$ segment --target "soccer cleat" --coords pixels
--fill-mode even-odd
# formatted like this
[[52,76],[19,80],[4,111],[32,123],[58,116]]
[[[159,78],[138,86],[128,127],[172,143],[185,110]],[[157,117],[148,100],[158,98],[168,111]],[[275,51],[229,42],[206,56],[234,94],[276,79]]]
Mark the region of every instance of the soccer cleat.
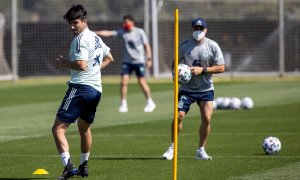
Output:
[[120,113],[124,113],[128,112],[128,108],[127,105],[123,105],[123,104],[119,107],[119,111]]
[[88,177],[88,161],[84,161],[81,165],[79,165],[77,173],[77,176]]
[[156,107],[156,104],[153,102],[148,102],[145,107],[144,110],[144,112],[153,112]]
[[174,155],[174,151],[173,144],[172,144],[163,155],[163,158],[167,160],[172,160]]
[[64,170],[61,176],[59,176],[57,180],[65,180],[75,175],[76,173],[76,171],[75,171],[73,163],[70,161],[70,158],[68,161],[68,164],[66,165]]
[[195,159],[200,160],[212,160],[212,157],[209,156],[205,151],[206,150],[202,150],[198,149],[196,152]]

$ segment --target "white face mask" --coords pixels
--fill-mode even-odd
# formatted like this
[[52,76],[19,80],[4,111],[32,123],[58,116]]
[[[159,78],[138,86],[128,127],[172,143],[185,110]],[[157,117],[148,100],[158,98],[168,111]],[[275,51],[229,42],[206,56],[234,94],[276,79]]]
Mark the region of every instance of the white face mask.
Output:
[[197,31],[193,31],[193,36],[195,40],[199,41],[205,37],[205,32],[204,31],[196,30]]

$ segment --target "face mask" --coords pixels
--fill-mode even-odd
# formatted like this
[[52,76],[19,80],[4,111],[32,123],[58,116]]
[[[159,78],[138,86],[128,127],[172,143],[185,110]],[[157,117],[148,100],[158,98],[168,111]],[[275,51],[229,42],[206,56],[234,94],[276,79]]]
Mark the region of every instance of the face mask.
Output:
[[195,40],[199,41],[205,37],[205,32],[203,31],[198,30],[193,32],[193,36]]
[[123,26],[124,30],[128,31],[132,29],[133,25],[129,23],[124,23]]

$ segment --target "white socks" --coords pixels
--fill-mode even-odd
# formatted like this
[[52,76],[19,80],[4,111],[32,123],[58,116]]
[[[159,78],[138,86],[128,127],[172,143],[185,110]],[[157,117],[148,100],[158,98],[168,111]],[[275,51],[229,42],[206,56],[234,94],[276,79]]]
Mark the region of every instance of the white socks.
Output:
[[121,102],[122,107],[123,106],[127,106],[127,100],[126,99],[122,99]]
[[147,99],[147,104],[154,104],[154,102],[151,97]]
[[199,147],[200,152],[201,151],[204,151],[205,150],[204,147]]
[[66,166],[68,163],[69,158],[70,160],[70,153],[68,152],[64,152],[60,154],[61,159],[63,166]]
[[81,156],[80,165],[86,161],[88,161],[88,160],[90,153],[81,153]]
[[[68,152],[64,152],[60,154],[61,160],[64,167],[68,164],[68,160],[70,159],[70,153]],[[88,160],[90,153],[81,153],[81,157],[80,164],[80,166],[83,162],[88,161]]]

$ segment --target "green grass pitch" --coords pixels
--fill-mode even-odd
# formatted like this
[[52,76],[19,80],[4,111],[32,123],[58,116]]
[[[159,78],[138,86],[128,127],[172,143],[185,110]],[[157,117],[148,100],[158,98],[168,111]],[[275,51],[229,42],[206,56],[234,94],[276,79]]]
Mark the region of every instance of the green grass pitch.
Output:
[[[298,179],[300,174],[300,81],[295,80],[285,81],[269,81],[252,81],[220,82],[215,84],[216,89],[215,96],[242,97],[249,96],[253,98],[255,103],[254,109],[248,110],[232,111],[216,110],[213,115],[212,126],[212,131],[206,147],[208,153],[213,157],[213,161],[198,161],[194,159],[198,139],[199,113],[195,104],[184,121],[183,131],[179,138],[178,179],[183,180],[214,179]],[[137,84],[130,84],[128,100],[129,106],[129,113],[121,114],[117,112],[119,101],[119,84],[104,84],[104,91],[95,122],[92,127],[93,135],[93,145],[89,165],[90,175],[87,179],[98,180],[163,180],[172,179],[172,161],[161,160],[161,156],[170,143],[170,125],[173,114],[173,86],[171,82],[167,83],[151,83],[153,97],[158,106],[154,113],[143,113],[145,100]],[[41,85],[4,85],[0,87],[0,179],[54,179],[59,176],[63,169],[52,138],[51,129],[56,112],[67,87],[62,83],[55,83]],[[276,136],[282,141],[282,150],[278,155],[272,156],[264,155],[261,145],[263,139],[268,136]],[[72,162],[77,166],[80,158],[79,141],[76,125],[72,125],[67,134],[71,149]],[[48,171],[50,175],[31,175],[36,168],[42,168]]]

